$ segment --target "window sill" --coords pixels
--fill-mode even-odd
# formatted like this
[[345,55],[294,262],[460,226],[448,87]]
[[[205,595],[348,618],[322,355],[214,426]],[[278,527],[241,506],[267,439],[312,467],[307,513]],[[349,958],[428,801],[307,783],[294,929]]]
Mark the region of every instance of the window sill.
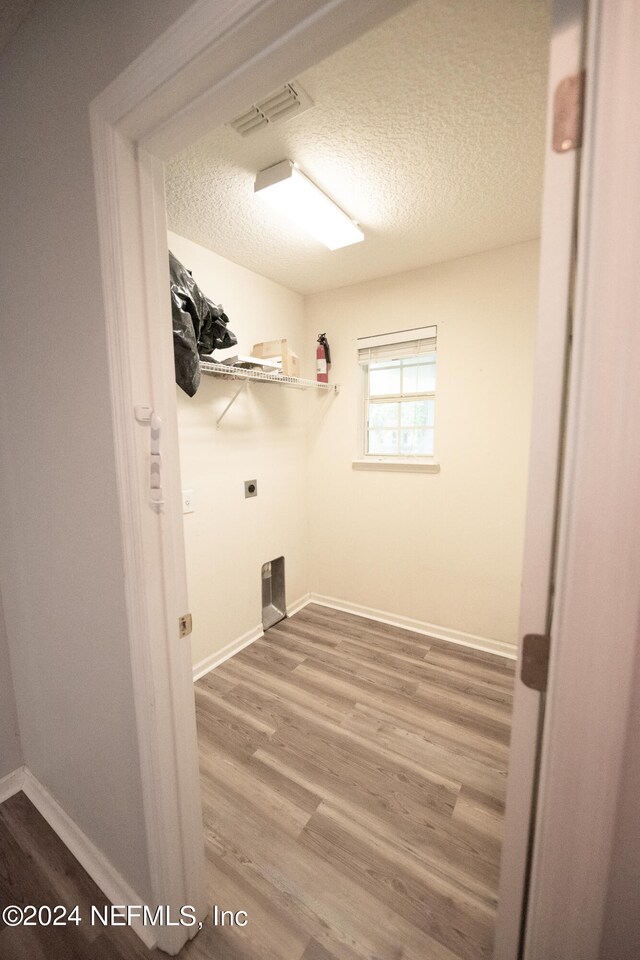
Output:
[[383,459],[367,458],[352,461],[352,469],[359,470],[390,471],[399,472],[440,473],[440,463],[434,460],[424,461],[418,461],[414,459]]

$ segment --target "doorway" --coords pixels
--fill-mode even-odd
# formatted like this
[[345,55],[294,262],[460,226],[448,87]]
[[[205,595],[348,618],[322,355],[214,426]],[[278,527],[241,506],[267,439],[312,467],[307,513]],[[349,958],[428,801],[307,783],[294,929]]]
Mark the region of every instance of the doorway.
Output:
[[[140,161],[141,167],[147,172],[147,177],[141,188],[143,192],[148,191],[148,197],[157,202],[161,192],[160,178],[157,164],[150,155],[143,152]],[[165,476],[164,492],[174,503],[178,502],[180,483],[169,457],[169,468]],[[146,275],[159,284],[157,290],[161,290],[162,262],[161,257],[155,257],[147,252],[144,266]],[[167,131],[171,125],[168,121],[161,129],[149,138],[147,145],[158,150],[162,154],[161,142],[167,143],[174,136]],[[144,206],[142,227],[146,234],[154,237],[157,244],[156,253],[160,250],[162,233],[161,224],[158,220],[145,221]],[[175,437],[171,436],[174,425],[171,403],[167,401],[163,419],[169,427],[167,438],[170,453],[176,454]],[[179,544],[181,537],[176,517],[166,516],[171,523],[164,525],[162,536]],[[176,561],[175,552],[170,559],[165,550],[163,565],[166,571],[171,568],[175,588],[180,593],[180,584],[176,584],[176,563],[179,570],[181,564],[179,556]],[[166,593],[162,598],[163,602],[160,609],[173,613],[181,598],[174,595],[167,601]],[[170,357],[166,342],[161,351],[162,358],[163,376],[170,372]],[[144,490],[147,462],[141,455],[139,459],[140,467],[140,488]],[[160,398],[164,388],[158,386],[155,373],[149,371],[150,380],[160,392]],[[183,656],[180,669],[181,682],[184,690],[186,674]],[[148,529],[149,538],[157,538],[159,531]],[[160,303],[163,299],[160,293],[155,293],[150,296]],[[170,684],[175,683],[170,669],[168,679]],[[135,117],[129,120],[131,130],[135,124]],[[138,380],[138,386],[145,381],[145,376]],[[183,731],[186,743],[188,731]],[[167,615],[167,620],[171,623],[171,617]],[[174,696],[182,696],[174,691]],[[188,776],[193,776],[193,770]]]
[[[306,789],[304,811],[292,804],[296,838],[272,825],[276,849],[289,851],[294,877],[303,877],[303,852],[330,889],[345,869],[327,836],[339,831],[325,809],[364,827],[384,845],[400,833],[407,847],[401,854],[417,899],[432,916],[415,934],[430,936],[449,922],[428,897],[432,868],[458,904],[458,924],[468,923],[467,951],[489,957],[505,794],[513,662],[517,647],[534,353],[550,24],[541,9],[492,8],[465,35],[458,10],[433,23],[430,3],[417,3],[289,81],[281,90],[265,90],[226,124],[215,128],[165,164],[170,248],[213,302],[221,304],[238,343],[215,351],[194,398],[177,391],[182,482],[196,508],[184,517],[197,698],[210,871],[218,878],[232,874],[250,900],[254,883],[279,913],[284,887],[292,905],[280,927],[290,932],[305,909],[286,880],[269,882],[278,865],[273,849],[261,848],[250,872],[240,865],[252,856],[239,790],[244,790],[250,817],[282,801],[264,783],[278,775],[281,792]],[[460,779],[448,822],[366,811],[362,781],[345,796],[322,763],[322,741],[344,751],[338,726],[360,735],[352,765],[384,763],[400,777],[411,762],[415,794],[398,802],[431,807],[425,776],[457,769]],[[258,173],[287,157],[360,220],[364,242],[331,253],[263,205],[253,186]],[[328,333],[336,395],[297,392],[268,382],[232,381],[218,367],[239,356],[244,369],[259,342],[287,343],[300,359],[302,378],[314,378],[316,336]],[[269,557],[285,554],[292,622],[260,639],[260,569]],[[433,325],[424,354],[437,370],[428,396],[397,397],[416,357],[401,358],[403,333]],[[423,417],[432,456],[381,456],[405,408]],[[405,896],[386,903],[379,889],[372,895],[411,926],[417,911]],[[375,864],[377,852],[343,836],[355,862]],[[398,628],[407,660],[393,658],[394,635],[373,624],[383,621]],[[346,932],[344,915],[323,942],[332,953]],[[269,120],[268,105],[292,94],[300,100]],[[369,801],[394,804],[389,781]],[[448,932],[441,945],[464,956],[465,947]],[[368,650],[352,616],[330,620],[336,612],[360,615]],[[258,478],[257,497],[246,500],[247,477]],[[334,711],[330,728],[318,698],[329,699]],[[387,698],[392,685],[406,688],[398,703]],[[415,743],[410,757],[397,748],[403,737]],[[354,884],[351,897],[367,904],[367,892]],[[391,335],[398,342],[381,348],[370,340]],[[304,729],[308,756],[290,729]],[[248,932],[227,931],[229,949]],[[467,872],[460,876],[460,846],[466,848]],[[375,723],[387,748],[376,754]],[[432,724],[417,724],[418,704]],[[238,857],[217,852],[234,842]],[[232,792],[232,809],[216,798]],[[366,378],[368,404],[358,395]],[[319,936],[311,921],[305,934]]]

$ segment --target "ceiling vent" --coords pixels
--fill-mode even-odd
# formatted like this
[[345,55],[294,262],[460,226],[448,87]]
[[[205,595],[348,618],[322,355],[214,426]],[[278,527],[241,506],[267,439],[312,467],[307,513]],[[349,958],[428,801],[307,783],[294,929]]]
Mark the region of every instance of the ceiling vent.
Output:
[[310,98],[298,84],[288,83],[275,92],[253,105],[241,115],[233,120],[229,124],[240,136],[244,137],[254,134],[272,124],[303,112],[311,107],[313,103]]

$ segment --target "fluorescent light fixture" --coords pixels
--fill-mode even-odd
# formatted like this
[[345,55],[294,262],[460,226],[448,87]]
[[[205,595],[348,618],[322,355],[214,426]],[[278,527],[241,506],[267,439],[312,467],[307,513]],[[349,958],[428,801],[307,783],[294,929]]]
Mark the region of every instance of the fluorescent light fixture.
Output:
[[284,160],[258,173],[253,190],[277,210],[287,216],[298,225],[332,250],[362,241],[365,237],[361,229],[325,194],[311,181],[290,160]]

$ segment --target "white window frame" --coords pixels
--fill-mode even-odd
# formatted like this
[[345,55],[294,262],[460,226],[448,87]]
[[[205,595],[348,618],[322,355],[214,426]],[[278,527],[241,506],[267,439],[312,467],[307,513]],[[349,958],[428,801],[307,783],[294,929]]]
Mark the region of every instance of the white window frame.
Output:
[[[408,360],[431,353],[436,354],[437,327],[433,326],[362,338],[357,341],[360,376],[358,429],[358,449],[352,465],[356,469],[391,470],[438,473],[440,467],[435,455],[435,412],[434,417],[434,455],[370,454],[367,450],[368,425],[370,404],[380,402],[395,402],[399,404],[406,400],[430,399],[436,402],[436,390],[407,395],[399,394],[369,398],[369,373],[370,363],[386,359]],[[415,353],[409,352],[415,346]]]

